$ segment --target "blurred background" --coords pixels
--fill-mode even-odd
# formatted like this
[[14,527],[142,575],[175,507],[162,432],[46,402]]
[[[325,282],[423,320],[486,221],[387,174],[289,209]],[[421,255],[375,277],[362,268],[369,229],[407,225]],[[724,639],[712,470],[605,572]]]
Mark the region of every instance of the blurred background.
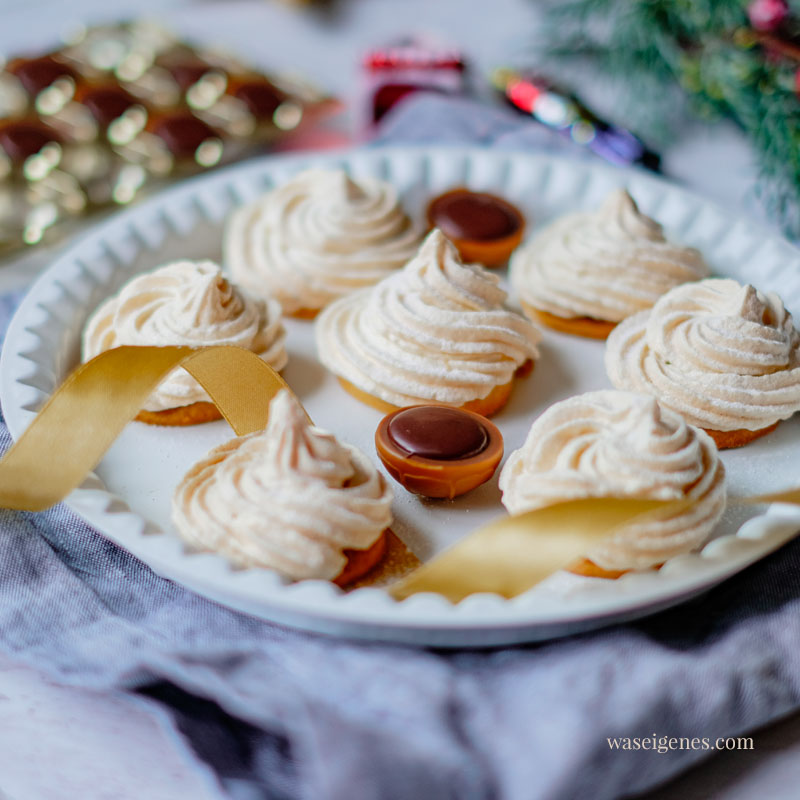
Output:
[[[792,54],[777,57],[753,38],[759,26],[773,29],[794,17],[783,0],[723,0],[687,4],[646,0],[574,0],[564,3],[523,0],[377,0],[138,0],[82,0],[67,4],[53,0],[1,0],[0,50],[13,72],[16,57],[36,58],[85,37],[87,29],[126,20],[152,20],[206,54],[219,50],[277,80],[290,77],[290,93],[299,85],[314,98],[299,128],[268,137],[270,150],[347,147],[375,140],[491,143],[507,147],[548,149],[580,157],[601,157],[624,165],[645,162],[657,153],[664,174],[739,212],[754,214],[794,235],[797,225],[791,214],[776,214],[775,172],[795,174],[787,194],[796,200],[798,164],[783,166],[797,118],[795,83],[785,93],[795,104],[788,108],[783,96],[765,110],[752,98],[771,96],[796,73]],[[42,256],[18,257],[0,275],[0,288],[14,288],[40,266]],[[757,140],[747,116],[758,119],[772,109],[777,120],[769,145]],[[629,149],[630,131],[637,132],[650,151],[644,159]],[[249,139],[239,155],[251,155],[268,149]],[[426,104],[411,88],[433,91],[438,102]],[[43,105],[34,92],[29,99],[29,112]],[[776,200],[786,208],[787,189]],[[170,181],[184,174],[179,170],[166,176]],[[59,239],[48,230],[44,241]],[[772,175],[764,182],[765,163]]]
[[[782,0],[669,2],[662,0],[572,0],[548,3],[531,0],[340,0],[297,2],[269,0],[0,0],[0,55],[37,57],[80,37],[81,28],[151,18],[201,49],[218,48],[276,78],[288,75],[310,83],[308,107],[321,107],[302,124],[270,137],[270,150],[346,147],[391,141],[474,142],[652,166],[657,153],[663,174],[738,213],[755,216],[773,228],[797,236],[796,202],[800,159],[797,7]],[[0,798],[101,797],[94,789],[103,785],[116,798],[220,797],[219,788],[182,742],[171,740],[154,708],[124,699],[59,688],[26,668],[0,662],[0,700],[4,701],[0,739]],[[800,723],[791,720],[758,735],[759,752],[723,755],[651,798],[790,796],[798,778]],[[97,218],[79,213],[78,225],[65,236],[4,255],[0,272],[0,292],[25,286],[67,240]],[[54,768],[32,771],[29,764],[46,757]],[[638,150],[629,133],[636,132],[648,150]],[[264,151],[257,143],[245,156]]]

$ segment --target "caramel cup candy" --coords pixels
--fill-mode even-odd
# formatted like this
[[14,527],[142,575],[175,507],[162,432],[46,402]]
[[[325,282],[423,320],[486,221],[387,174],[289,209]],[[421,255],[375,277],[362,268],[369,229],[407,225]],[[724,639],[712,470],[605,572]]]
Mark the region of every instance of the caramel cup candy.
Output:
[[492,194],[475,192],[462,188],[457,188],[434,198],[427,207],[427,221],[431,228],[437,227],[456,245],[463,260],[469,262],[477,262],[489,267],[502,266],[522,240],[525,224],[524,216],[517,208],[503,199]]
[[58,134],[47,126],[35,119],[30,120],[19,120],[4,122],[0,125],[0,148],[12,163],[21,165],[30,157],[37,154],[47,145],[51,143],[59,144],[61,140]]
[[495,425],[479,414],[450,406],[438,405],[418,405],[400,409],[384,417],[376,430],[375,441],[378,454],[389,474],[409,491],[431,498],[452,498],[470,491],[491,478],[503,456],[503,441],[501,433]]
[[205,142],[217,139],[217,134],[210,126],[187,111],[165,114],[148,123],[148,128],[160,138],[171,153],[177,158],[188,159],[196,156],[198,150]]
[[76,100],[84,105],[92,115],[100,127],[104,130],[138,102],[121,87],[109,83],[90,86],[80,86],[76,93]]
[[16,58],[8,63],[7,70],[16,76],[27,93],[34,99],[42,91],[49,87],[59,79],[63,78],[75,81],[76,75],[72,69],[49,55],[45,55],[37,58]]

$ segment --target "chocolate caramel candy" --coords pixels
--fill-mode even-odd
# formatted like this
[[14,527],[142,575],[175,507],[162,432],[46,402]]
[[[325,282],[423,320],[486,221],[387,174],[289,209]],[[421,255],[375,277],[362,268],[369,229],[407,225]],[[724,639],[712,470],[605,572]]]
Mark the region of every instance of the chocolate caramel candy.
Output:
[[177,157],[192,157],[203,142],[216,137],[215,132],[205,123],[188,112],[182,112],[163,116],[157,119],[152,126],[153,132],[161,138],[172,153]]
[[478,262],[490,267],[503,265],[522,238],[525,222],[522,213],[511,204],[501,198],[491,194],[474,192],[464,188],[457,188],[435,198],[428,204],[427,215],[429,226],[438,228],[455,244],[464,260],[470,262]]
[[60,142],[60,138],[56,132],[36,119],[30,120],[12,121],[0,124],[0,150],[4,151],[13,164],[23,164],[29,157],[39,153],[47,144]]
[[411,492],[433,498],[452,498],[470,491],[491,478],[503,456],[503,438],[497,427],[479,414],[445,405],[419,405],[400,409],[384,417],[377,429],[375,436],[376,449],[382,462],[391,476]]
[[75,73],[66,65],[58,61],[51,56],[47,55],[36,58],[20,58],[12,60],[7,66],[7,70],[15,75],[29,95],[34,98],[43,90],[51,85],[60,78],[75,80]]
[[106,129],[112,122],[120,117],[138,102],[122,88],[112,84],[81,88],[75,98],[85,106],[102,129]]
[[258,120],[271,120],[276,110],[287,97],[269,82],[265,80],[249,79],[238,81],[233,81],[229,91],[246,105],[250,113]]
[[[278,86],[269,77],[234,58],[184,42],[150,22],[142,21],[85,28],[71,36],[61,49],[7,60],[0,68],[0,194],[6,202],[0,210],[0,249],[9,250],[40,241],[45,219],[50,236],[69,228],[58,221],[109,203],[126,203],[160,179],[194,173],[256,152],[297,125],[308,109],[316,113],[332,108],[329,102],[302,83],[285,79]],[[37,222],[32,232],[28,219]]]
[[178,160],[188,161],[192,160],[204,167],[209,167],[219,162],[223,149],[223,143],[216,131],[206,123],[189,112],[174,112],[156,117],[148,124],[148,128],[159,138],[174,157]]
[[[181,58],[169,59],[165,59],[166,63],[162,64],[170,74],[182,92],[186,92],[190,87],[202,79],[213,68],[210,64],[202,59],[192,54],[188,54]],[[157,59],[157,63],[161,63]]]

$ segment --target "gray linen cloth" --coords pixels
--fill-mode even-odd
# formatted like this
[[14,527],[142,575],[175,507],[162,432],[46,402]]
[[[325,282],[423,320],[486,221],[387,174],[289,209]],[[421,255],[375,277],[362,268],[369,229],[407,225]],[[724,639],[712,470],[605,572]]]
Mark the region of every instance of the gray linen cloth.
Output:
[[[640,622],[539,645],[472,652],[449,652],[356,643],[302,633],[232,612],[155,575],[150,569],[102,537],[63,506],[38,514],[0,511],[0,648],[65,682],[82,686],[136,690],[162,703],[200,757],[209,763],[233,797],[363,800],[594,798],[600,800],[643,791],[709,755],[702,751],[610,750],[607,736],[733,737],[800,707],[800,542],[791,544],[691,603]],[[392,137],[489,140],[499,137],[551,145],[550,137],[501,112],[481,112],[459,101],[421,98],[405,104],[386,124]],[[0,297],[0,330],[4,330],[17,297]],[[10,444],[6,428],[0,423],[0,450]]]

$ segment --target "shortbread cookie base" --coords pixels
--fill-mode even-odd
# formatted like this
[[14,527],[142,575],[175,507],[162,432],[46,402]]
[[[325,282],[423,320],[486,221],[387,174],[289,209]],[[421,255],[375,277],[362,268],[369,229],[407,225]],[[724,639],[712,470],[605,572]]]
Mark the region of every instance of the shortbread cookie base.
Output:
[[554,330],[582,337],[602,340],[606,339],[612,330],[616,327],[617,323],[586,317],[564,318],[536,308],[523,302],[522,307],[526,314],[530,319]]
[[301,319],[312,320],[317,316],[321,309],[315,308],[301,308],[290,313],[284,312],[285,316],[289,316],[294,318]]
[[[565,569],[570,573],[587,577],[600,578],[614,580],[631,571],[632,570],[608,570],[601,567],[590,560],[583,558],[572,563]],[[663,565],[659,564],[654,566],[650,569],[655,570],[659,569]]]
[[740,429],[731,431],[719,431],[711,429],[704,429],[707,434],[713,439],[716,444],[718,449],[730,449],[740,447],[747,444],[772,432],[777,428],[779,421],[770,426],[753,431],[744,429]]
[[[366,587],[380,588],[388,586],[407,575],[421,565],[420,561],[391,530],[387,529],[379,539],[384,542],[382,555],[374,565],[360,576],[351,577],[346,584],[339,582],[348,570],[352,561],[346,566],[343,572],[335,582],[349,590]],[[348,551],[352,554],[360,551]],[[368,553],[369,550],[360,552]]]
[[188,426],[222,419],[222,415],[213,403],[205,401],[200,401],[189,405],[161,411],[155,411],[141,410],[135,418],[138,421],[153,425],[168,426]]
[[341,587],[344,587],[363,577],[378,565],[385,554],[387,547],[387,541],[389,529],[385,529],[371,546],[363,550],[353,549],[344,550],[343,553],[348,559],[343,571],[332,581]]
[[[458,408],[474,412],[487,417],[491,416],[501,410],[508,401],[513,387],[514,379],[512,381],[494,388],[486,397],[467,402]],[[401,408],[382,400],[360,389],[342,377],[338,377],[339,382],[346,391],[360,401],[384,413],[390,413]],[[534,361],[528,360],[516,370],[515,377],[525,377],[531,373],[534,367]],[[435,402],[419,399],[415,403]]]

